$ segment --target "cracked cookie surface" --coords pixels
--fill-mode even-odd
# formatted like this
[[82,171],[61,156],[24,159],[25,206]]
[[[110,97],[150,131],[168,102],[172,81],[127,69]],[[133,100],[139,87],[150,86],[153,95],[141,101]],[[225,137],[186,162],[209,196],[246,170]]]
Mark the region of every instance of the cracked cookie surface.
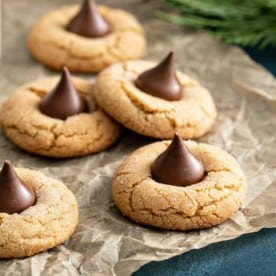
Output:
[[144,61],[129,61],[123,63],[114,65],[102,71],[97,79],[95,97],[99,105],[110,115],[116,120],[126,127],[140,134],[156,138],[165,139],[169,139],[173,137],[174,133],[178,133],[185,139],[197,138],[205,134],[212,126],[216,117],[216,109],[212,98],[208,91],[191,78],[181,72],[177,72],[178,78],[183,88],[183,97],[178,101],[168,101],[160,98],[154,97],[141,91],[135,86],[134,82],[141,73],[153,67],[155,63]]
[[37,171],[17,167],[16,172],[22,181],[32,186],[36,194],[36,203],[19,214],[14,214],[0,213],[0,258],[12,258],[27,257],[54,247],[68,239],[74,232],[78,222],[78,207],[76,199],[70,190],[62,183],[54,179],[48,177]]
[[246,194],[246,182],[244,174],[235,159],[228,153],[214,146],[186,140],[185,144],[196,157],[203,162],[205,168],[206,174],[201,182],[188,186],[183,187],[168,185],[156,182],[151,175],[151,166],[154,161],[169,145],[171,141],[163,141],[151,144],[141,148],[132,153],[121,165],[114,176],[112,191],[113,200],[122,214],[139,223],[165,229],[178,230],[183,230],[207,228],[222,223],[233,215],[241,206]]
[[82,113],[69,117],[65,120],[58,119],[49,117],[40,111],[38,106],[41,98],[55,86],[59,79],[54,77],[40,80],[27,84],[17,89],[6,101],[2,106],[0,114],[0,124],[8,138],[19,147],[29,152],[41,155],[53,157],[69,157],[82,156],[104,150],[117,140],[120,134],[120,126],[101,110],[96,106],[93,94],[93,82],[73,77],[72,80],[77,90],[86,101],[89,107],[89,113]]
[[28,47],[33,56],[42,63],[54,69],[60,69],[66,65],[71,71],[84,72],[99,72],[104,68],[114,63],[125,60],[134,59],[141,57],[145,51],[146,43],[143,30],[138,21],[130,14],[124,11],[103,6],[98,7],[99,11],[111,27],[111,32],[105,36],[100,38],[85,38],[74,33],[68,32],[65,28],[69,21],[79,10],[79,6],[76,5],[72,6],[65,6],[50,12],[41,17],[30,32],[28,39]]

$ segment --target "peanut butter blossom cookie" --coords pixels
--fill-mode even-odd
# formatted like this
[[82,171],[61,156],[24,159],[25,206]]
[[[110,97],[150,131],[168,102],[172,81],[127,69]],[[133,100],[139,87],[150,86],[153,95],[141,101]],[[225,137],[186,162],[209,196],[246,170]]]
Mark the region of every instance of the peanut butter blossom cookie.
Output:
[[17,258],[30,256],[42,251],[52,248],[68,239],[74,232],[78,222],[78,208],[76,200],[74,196],[66,186],[60,182],[45,176],[39,172],[23,168],[14,169],[10,161],[5,161],[4,165],[0,173],[0,244],[0,258]]
[[223,150],[211,145],[188,141],[184,143],[179,135],[175,135],[172,141],[164,141],[151,144],[141,148],[132,153],[121,165],[115,175],[112,188],[113,200],[122,214],[139,223],[165,229],[180,230],[207,228],[222,223],[233,215],[241,206],[244,200],[246,192],[246,182],[244,174],[235,159]]
[[48,78],[27,84],[17,89],[3,105],[0,114],[0,123],[5,133],[10,140],[20,147],[32,153],[54,157],[68,157],[81,156],[97,152],[105,149],[115,142],[119,136],[120,132],[120,126],[111,119],[101,110],[96,106],[93,95],[93,83],[79,78],[71,78],[68,69],[64,68],[60,79],[54,78]]
[[140,60],[134,61],[129,61],[119,64],[114,65],[102,71],[97,79],[95,97],[98,104],[110,115],[116,120],[126,127],[140,134],[156,138],[165,139],[172,138],[176,131],[185,139],[197,138],[205,134],[212,126],[216,117],[216,109],[212,98],[209,92],[195,81],[188,76],[180,72],[175,70],[174,61],[174,55],[172,51],[160,64]]
[[54,69],[60,69],[66,65],[71,71],[86,72],[97,72],[109,65],[123,60],[136,59],[142,56],[145,50],[146,42],[143,30],[141,26],[134,16],[124,11],[117,9],[112,9],[105,6],[96,6],[93,0],[84,0],[82,6],[65,6],[44,15],[34,26],[28,38],[28,47],[33,56],[42,63]]

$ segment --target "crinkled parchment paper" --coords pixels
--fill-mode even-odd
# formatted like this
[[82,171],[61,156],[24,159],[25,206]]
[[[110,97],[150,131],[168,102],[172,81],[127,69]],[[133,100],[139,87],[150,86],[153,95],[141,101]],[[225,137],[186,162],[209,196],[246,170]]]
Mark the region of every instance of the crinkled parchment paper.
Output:
[[[219,111],[218,118],[212,132],[199,140],[222,147],[236,157],[246,174],[248,182],[248,194],[243,208],[231,219],[219,226],[204,231],[180,232],[160,231],[140,226],[131,222],[120,215],[111,200],[111,187],[112,175],[124,157],[138,147],[153,141],[130,132],[126,131],[119,142],[107,151],[93,156],[58,161],[30,155],[13,146],[0,132],[0,161],[11,159],[15,165],[37,169],[48,175],[62,180],[75,194],[79,202],[80,216],[79,225],[76,232],[69,241],[51,250],[30,258],[0,262],[0,275],[128,275],[147,262],[169,258],[195,248],[199,248],[215,242],[234,238],[245,233],[254,232],[264,227],[276,227],[276,115],[276,82],[273,76],[256,64],[240,49],[233,47],[227,47],[205,34],[196,33],[154,19],[152,15],[158,1],[119,0],[99,1],[117,7],[121,7],[135,13],[146,28],[149,44],[147,59],[156,60],[162,57],[171,49],[175,50],[177,58],[177,67],[197,79],[211,91]],[[2,5],[2,61],[0,81],[0,100],[2,100],[18,86],[25,82],[54,73],[37,63],[28,55],[25,45],[26,35],[31,26],[40,15],[56,6],[73,1],[3,0]]]

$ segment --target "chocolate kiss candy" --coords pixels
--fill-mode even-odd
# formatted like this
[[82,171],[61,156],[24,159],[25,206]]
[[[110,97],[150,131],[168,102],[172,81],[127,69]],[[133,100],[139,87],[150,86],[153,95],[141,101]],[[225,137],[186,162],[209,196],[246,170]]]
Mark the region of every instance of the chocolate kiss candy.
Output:
[[10,214],[15,213],[19,213],[23,211],[34,204],[36,199],[35,194],[32,188],[28,185],[23,183],[17,175],[12,166],[11,162],[6,160],[0,173],[0,212],[5,212]]
[[139,89],[153,96],[165,99],[171,101],[179,100],[182,96],[182,87],[180,83],[177,78],[174,63],[174,53],[170,52],[166,58],[159,64],[155,67],[149,70],[144,72],[140,75],[138,77],[135,84]]
[[83,4],[80,10],[75,16],[69,23],[66,28],[69,32],[72,32],[77,34],[81,36],[92,38],[101,37],[105,35],[110,32],[110,28],[109,26],[98,11],[94,2],[95,1],[88,0],[84,0]]
[[173,139],[166,151],[159,155],[152,165],[151,170],[152,175],[155,180],[162,183],[178,186],[187,186],[201,181],[204,176],[204,168],[202,162],[192,155],[183,142],[179,135],[175,134]]
[[71,80],[70,74],[67,68],[63,68],[62,76],[59,82],[55,88],[45,96],[42,99],[39,106],[41,112],[51,117],[65,120],[67,117],[87,111],[87,106],[84,100],[80,96],[74,87]]

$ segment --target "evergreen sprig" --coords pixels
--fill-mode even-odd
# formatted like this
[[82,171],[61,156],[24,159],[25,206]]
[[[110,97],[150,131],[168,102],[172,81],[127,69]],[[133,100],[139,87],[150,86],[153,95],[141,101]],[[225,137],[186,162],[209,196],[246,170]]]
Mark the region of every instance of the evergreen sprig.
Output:
[[158,12],[157,16],[162,19],[178,24],[192,27],[198,29],[208,30],[217,37],[230,44],[237,44],[243,46],[256,46],[260,48],[263,48],[267,46],[276,46],[276,0],[163,0],[164,3],[173,8],[172,12]]

